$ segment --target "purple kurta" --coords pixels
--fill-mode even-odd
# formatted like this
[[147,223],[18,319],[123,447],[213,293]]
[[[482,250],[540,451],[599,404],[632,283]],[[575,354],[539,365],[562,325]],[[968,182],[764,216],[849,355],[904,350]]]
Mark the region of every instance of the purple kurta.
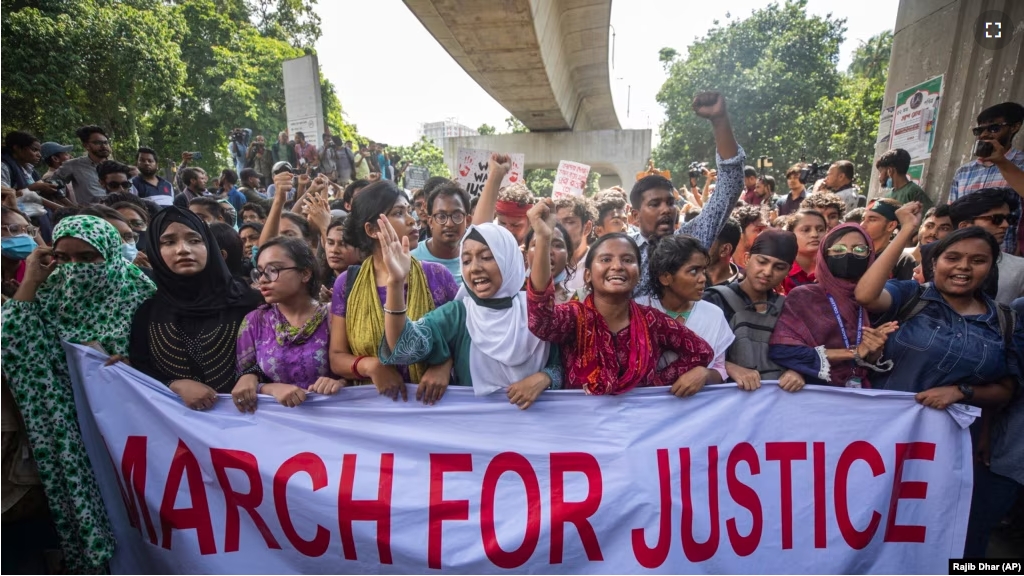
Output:
[[292,328],[275,305],[263,305],[247,315],[240,327],[237,346],[237,366],[240,373],[256,373],[262,382],[291,384],[307,390],[320,376],[337,377],[331,372],[329,359],[330,317],[326,304],[321,304],[315,314],[303,328]]

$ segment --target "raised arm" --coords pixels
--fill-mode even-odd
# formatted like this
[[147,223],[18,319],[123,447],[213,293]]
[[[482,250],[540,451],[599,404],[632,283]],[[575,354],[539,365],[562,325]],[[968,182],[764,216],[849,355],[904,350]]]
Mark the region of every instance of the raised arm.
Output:
[[478,225],[494,221],[498,191],[502,181],[511,168],[511,160],[509,156],[504,154],[492,153],[490,158],[488,175],[473,217],[473,224]]
[[[676,234],[687,234],[695,237],[708,249],[714,242],[743,190],[743,167],[744,157],[733,135],[724,97],[716,92],[707,92],[696,95],[693,102],[693,110],[700,116],[708,119],[711,123],[717,147],[717,184],[713,195],[708,197],[709,187],[705,186],[702,213],[678,229]],[[709,174],[708,183],[713,181]]]
[[405,287],[411,264],[411,258],[408,237],[399,237],[386,217],[382,215],[378,220],[378,227],[379,231],[377,237],[382,249],[384,262],[388,270],[387,293],[384,305],[384,320],[385,336],[389,350],[395,350],[406,324],[407,314],[407,305],[405,293]]
[[921,206],[919,202],[910,202],[897,209],[896,214],[901,228],[896,237],[876,259],[859,281],[855,290],[855,300],[871,312],[883,312],[888,310],[892,304],[891,295],[884,289],[894,267],[919,226],[921,218]]
[[261,247],[264,243],[279,235],[280,221],[287,195],[292,186],[292,176],[290,172],[283,172],[274,176],[275,196],[259,239],[259,244]]
[[[535,234],[536,244],[534,250],[537,255],[549,254],[555,219],[554,201],[549,198],[542,198],[528,212],[528,218]],[[551,278],[551,264],[549,258],[537,257],[531,269],[530,279],[534,290],[540,292],[546,290]]]

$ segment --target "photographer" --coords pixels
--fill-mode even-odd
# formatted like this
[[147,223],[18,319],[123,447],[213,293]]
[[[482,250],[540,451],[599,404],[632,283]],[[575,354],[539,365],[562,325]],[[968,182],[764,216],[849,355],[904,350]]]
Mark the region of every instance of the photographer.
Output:
[[[257,173],[263,175],[270,175],[274,162],[271,152],[267,150],[265,139],[262,135],[256,136],[247,153],[246,168],[251,168]],[[266,176],[260,180],[260,187],[265,187],[269,180]]]
[[307,164],[316,164],[317,150],[315,146],[307,142],[303,132],[296,132],[294,145],[295,157],[298,162],[298,166],[304,166]]
[[367,145],[360,143],[358,152],[354,156],[354,176],[356,180],[368,180],[371,172],[374,172],[373,167],[373,163],[371,159],[372,153]]
[[[965,196],[986,188],[1011,187],[1020,197],[1024,197],[1024,152],[1013,147],[1013,141],[1024,123],[1024,106],[1014,102],[1005,102],[985,109],[976,118],[977,126],[971,129],[977,139],[972,154],[976,159],[958,168],[953,177],[948,201],[952,203]],[[1002,244],[1002,251],[1018,256],[1024,243],[1024,228],[1021,224],[1021,211],[1011,216],[1009,228]]]
[[245,166],[248,147],[250,141],[252,130],[250,129],[235,128],[229,135],[229,149],[230,155],[236,167],[236,172],[240,172]]
[[342,160],[340,151],[341,145],[340,138],[325,134],[324,144],[319,153],[320,159],[320,172],[325,175],[332,181],[338,182],[338,167]]

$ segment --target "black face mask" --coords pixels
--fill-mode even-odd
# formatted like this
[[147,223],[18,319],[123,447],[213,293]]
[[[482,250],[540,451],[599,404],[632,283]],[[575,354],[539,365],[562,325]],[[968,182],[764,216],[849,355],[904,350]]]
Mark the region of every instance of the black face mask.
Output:
[[826,260],[827,266],[834,277],[841,279],[854,281],[859,280],[868,269],[868,258],[860,258],[847,254],[840,256],[828,256]]

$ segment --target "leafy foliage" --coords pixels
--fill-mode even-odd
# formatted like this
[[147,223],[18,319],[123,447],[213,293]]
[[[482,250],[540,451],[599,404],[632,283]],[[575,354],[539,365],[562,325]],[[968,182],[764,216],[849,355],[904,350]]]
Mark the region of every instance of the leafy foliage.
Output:
[[[174,157],[183,150],[202,151],[206,168],[218,168],[227,162],[227,135],[234,127],[247,127],[273,141],[286,124],[281,62],[307,54],[320,34],[320,21],[313,10],[316,0],[46,0],[34,1],[3,0],[1,31],[5,40],[0,101],[3,111],[3,131],[27,129],[42,139],[78,144],[73,131],[83,124],[97,124],[105,128],[112,140],[115,157],[131,161],[139,144],[154,147],[163,158]],[[326,122],[345,139],[360,140],[355,127],[346,122],[332,84],[323,80],[321,87]]]
[[494,126],[484,123],[477,130],[478,135],[492,135],[496,134],[496,129]]
[[798,161],[851,159],[857,167],[857,174],[864,182],[869,173],[892,35],[884,32],[861,47],[848,75],[837,71],[839,48],[845,33],[844,20],[808,15],[805,0],[790,0],[753,11],[750,17],[713,28],[704,37],[694,42],[682,59],[663,49],[660,58],[670,73],[657,98],[666,107],[666,119],[661,128],[661,141],[654,155],[657,166],[685,175],[689,162],[714,159],[714,144],[706,121],[693,114],[689,106],[694,94],[704,90],[720,90],[726,97],[736,137],[749,157],[771,156],[779,172]]
[[421,135],[421,139],[410,146],[393,146],[389,148],[392,152],[398,153],[404,161],[410,161],[412,165],[426,168],[429,172],[431,177],[436,176],[450,177],[451,173],[444,159],[443,150],[435,145],[432,141]]

